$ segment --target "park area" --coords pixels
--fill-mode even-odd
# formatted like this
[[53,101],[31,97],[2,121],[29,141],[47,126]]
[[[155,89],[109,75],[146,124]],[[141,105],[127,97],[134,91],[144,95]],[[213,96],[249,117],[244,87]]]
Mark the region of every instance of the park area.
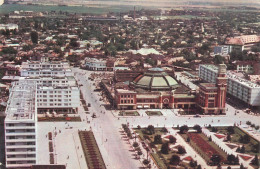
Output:
[[[219,139],[223,139],[224,142],[228,142],[225,144],[230,148],[234,150],[238,153],[240,153],[240,155],[239,155],[243,160],[247,161],[251,160],[251,164],[254,168],[255,167],[259,166],[260,160],[259,161],[260,151],[260,145],[259,141],[254,138],[248,134],[248,133],[236,126],[223,126],[219,127],[211,127],[207,128],[212,132],[216,132],[215,136]],[[257,156],[258,158],[258,162],[256,162]]]
[[120,111],[119,114],[119,116],[140,116],[140,114],[136,111]]
[[38,117],[38,121],[41,122],[62,122],[66,121],[75,122],[81,122],[81,118],[78,116],[76,117]]
[[160,112],[162,111],[146,111],[145,113],[149,116],[159,116],[164,115]]
[[211,130],[209,131],[219,133],[215,135],[218,136],[221,134],[225,136],[227,138],[223,141],[226,141],[230,143],[234,143],[231,145],[237,145],[233,148],[236,148],[244,146],[245,149],[241,151],[243,152],[240,153],[245,153],[251,155],[260,155],[259,141],[258,141],[252,137],[244,131],[238,127],[236,126],[230,126],[228,127],[212,127],[208,129]]
[[93,169],[106,169],[106,167],[101,154],[100,152],[94,136],[92,131],[79,131],[79,134],[80,138],[84,153],[85,157],[88,167],[88,168]]
[[173,135],[169,134],[167,129],[165,128],[155,128],[151,125],[150,125],[146,128],[140,128],[134,129],[136,133],[142,142],[146,143],[149,146],[145,148],[150,151],[150,154],[153,160],[159,168],[171,168],[178,167],[185,168],[196,167],[197,166],[197,162],[193,160],[190,156],[188,156],[184,147],[179,144],[178,144],[176,139]]

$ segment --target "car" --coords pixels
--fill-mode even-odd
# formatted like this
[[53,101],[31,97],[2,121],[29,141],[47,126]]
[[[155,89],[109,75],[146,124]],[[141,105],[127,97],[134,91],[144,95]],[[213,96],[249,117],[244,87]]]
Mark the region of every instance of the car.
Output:
[[196,118],[200,118],[202,117],[198,114],[197,114],[193,117]]

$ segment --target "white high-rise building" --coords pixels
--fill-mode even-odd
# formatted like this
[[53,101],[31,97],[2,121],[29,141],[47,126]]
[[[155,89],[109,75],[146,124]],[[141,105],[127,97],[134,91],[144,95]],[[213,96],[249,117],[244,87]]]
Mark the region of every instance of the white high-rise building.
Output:
[[36,84],[31,82],[25,81],[19,81],[13,83],[9,99],[5,113],[6,113],[5,124],[5,143],[6,163],[6,167],[9,168],[28,167],[32,165],[37,163],[37,151],[36,134],[37,130],[36,126],[37,118],[37,108],[36,99],[37,91]]
[[[250,81],[237,76],[231,71],[227,71],[228,84],[227,85],[227,93],[236,98],[252,106],[260,106],[260,85],[257,84]],[[217,74],[218,70],[218,67],[214,65],[200,65],[199,68],[199,77],[205,81],[208,82],[212,83],[216,83]]]
[[37,84],[37,92],[38,94],[37,99],[38,113],[76,113],[80,104],[80,93],[71,69],[67,62],[54,62],[49,61],[47,57],[42,57],[40,61],[28,61],[22,63],[21,75],[21,79],[34,82]]

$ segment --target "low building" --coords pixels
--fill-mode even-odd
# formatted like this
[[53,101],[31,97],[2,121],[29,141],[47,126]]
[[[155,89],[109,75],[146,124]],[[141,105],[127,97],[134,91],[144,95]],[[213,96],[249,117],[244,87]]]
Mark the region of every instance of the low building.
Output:
[[232,46],[224,45],[220,46],[215,46],[214,49],[214,55],[218,55],[225,56],[229,55],[232,51]]
[[106,71],[107,69],[107,64],[106,60],[93,58],[86,58],[85,61],[85,65],[86,69],[96,71]]
[[0,24],[0,30],[16,30],[14,29],[18,30],[18,25],[16,24]]
[[255,62],[249,61],[238,61],[234,64],[236,65],[236,69],[238,72],[242,72],[249,73],[249,74],[254,72],[254,66]]
[[243,36],[239,36],[226,38],[225,43],[227,45],[229,45],[233,47],[231,48],[238,49],[241,51],[246,50],[251,50],[251,47],[256,45],[256,44],[260,43],[260,36],[256,35],[241,35]]

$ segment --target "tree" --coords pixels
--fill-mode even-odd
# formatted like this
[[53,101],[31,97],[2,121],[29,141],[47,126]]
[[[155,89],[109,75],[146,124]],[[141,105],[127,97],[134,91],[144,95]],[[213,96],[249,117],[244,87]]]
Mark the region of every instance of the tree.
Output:
[[229,126],[227,129],[228,133],[230,134],[234,134],[234,127],[233,126]]
[[190,142],[190,137],[187,137],[187,140],[185,141]]
[[227,169],[231,169],[230,165],[229,167],[228,165]]
[[241,148],[239,146],[236,150],[236,152],[240,152],[241,150]]
[[151,162],[149,160],[145,159],[144,158],[143,163],[145,165],[147,165]]
[[192,161],[194,160],[190,161],[189,165],[191,166],[189,167],[195,168],[197,165],[197,161]]
[[260,143],[256,143],[258,144],[254,144],[251,149],[253,151],[251,152],[258,153],[260,152]]
[[196,125],[192,128],[194,129],[198,132],[196,133],[201,133],[202,131],[201,127],[198,125]]
[[212,141],[211,135],[208,140],[211,141]]
[[257,155],[256,154],[254,158],[251,162],[251,164],[257,166],[259,166],[259,160]]
[[149,133],[151,135],[155,133],[154,126],[152,125],[148,125],[147,130]]
[[169,138],[169,142],[173,144],[177,143],[176,142],[176,138],[174,136],[170,135]]
[[69,46],[70,44],[70,46],[75,48],[79,47],[80,44],[77,42],[77,39],[71,39]]
[[246,122],[247,125],[251,125],[251,122],[249,121]]
[[140,145],[136,142],[134,142],[133,144],[133,148],[134,146],[135,148],[139,146]]
[[228,155],[227,158],[228,164],[233,165],[237,164],[237,162],[236,157],[232,154]]
[[34,31],[32,31],[30,35],[31,35],[31,40],[34,44],[38,44],[38,32]]
[[180,161],[180,157],[177,155],[172,155],[172,157],[170,159],[170,164],[175,165],[179,165]]
[[241,148],[240,153],[245,153],[245,149],[244,144]]
[[164,154],[168,154],[169,152],[169,145],[167,141],[166,143],[162,144],[161,149],[161,153]]
[[162,140],[161,135],[155,135],[154,138],[154,144],[161,144],[162,142]]
[[240,169],[245,169],[242,163],[241,162]]
[[161,131],[164,132],[168,132],[167,128],[163,127]]
[[183,134],[187,133],[189,129],[187,125],[184,125],[180,127],[180,133]]
[[178,149],[178,154],[185,154],[186,152],[185,148],[181,146],[179,146]]
[[231,136],[229,132],[227,136],[227,141],[231,141]]
[[214,58],[214,64],[220,64],[224,62],[225,60],[225,58],[219,55],[216,55]]
[[197,169],[202,169],[201,165],[199,165],[198,164]]
[[219,155],[212,155],[210,159],[213,165],[216,165],[220,164],[221,159]]

